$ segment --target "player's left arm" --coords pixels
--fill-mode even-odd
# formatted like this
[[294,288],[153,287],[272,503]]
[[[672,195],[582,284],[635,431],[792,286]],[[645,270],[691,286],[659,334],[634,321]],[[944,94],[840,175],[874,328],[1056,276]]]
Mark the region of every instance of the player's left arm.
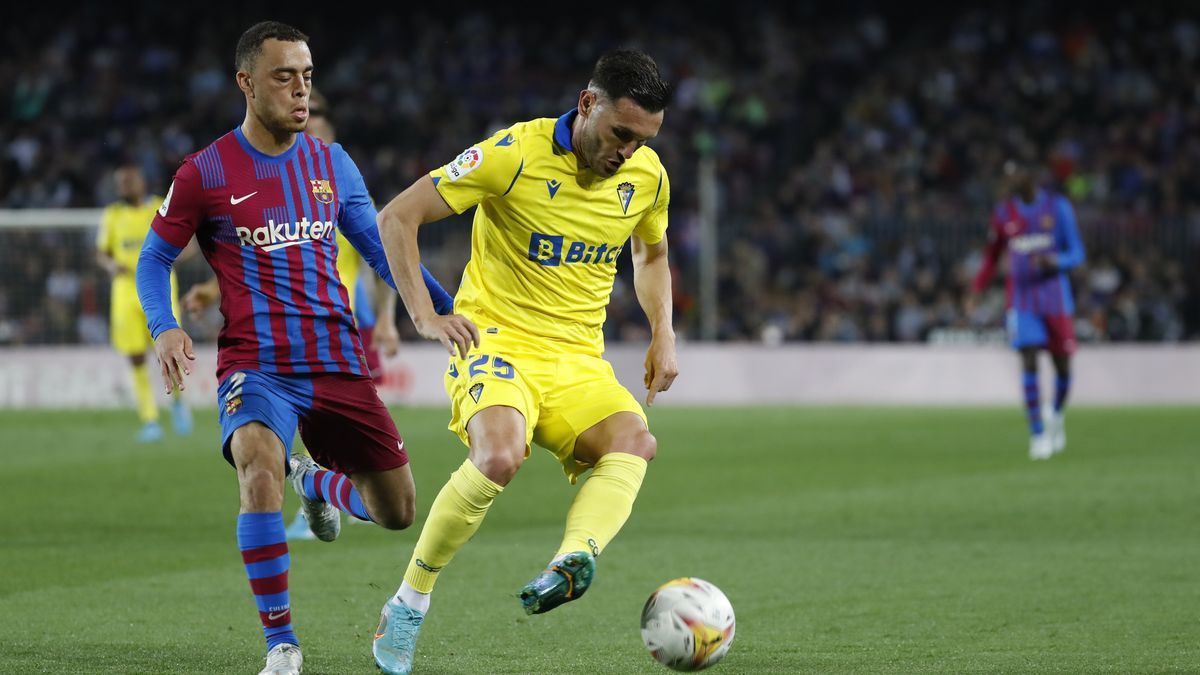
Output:
[[1058,228],[1057,249],[1054,262],[1056,267],[1059,271],[1069,270],[1082,264],[1085,259],[1085,253],[1079,232],[1074,210],[1069,201],[1064,197],[1059,197],[1056,207]]
[[673,326],[672,280],[668,257],[668,245],[665,235],[669,197],[669,184],[664,170],[655,203],[633,232],[632,243],[635,293],[651,327],[651,341],[646,355],[644,382],[647,389],[646,405],[652,406],[657,392],[668,390],[678,374],[678,367]]
[[[377,213],[360,172],[354,163],[338,144],[333,147],[334,167],[338,175],[339,190],[341,194],[342,210],[338,225],[345,237],[375,271],[392,289],[396,288],[381,240],[376,220]],[[453,299],[433,275],[422,264],[420,268],[425,285],[430,294],[436,311],[440,314],[450,314],[453,308]]]

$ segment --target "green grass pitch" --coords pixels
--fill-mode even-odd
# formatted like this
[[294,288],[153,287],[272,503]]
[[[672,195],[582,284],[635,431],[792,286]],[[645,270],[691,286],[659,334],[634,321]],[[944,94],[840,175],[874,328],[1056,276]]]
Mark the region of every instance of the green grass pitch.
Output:
[[[642,602],[658,584],[689,574],[714,582],[729,595],[739,619],[733,649],[713,673],[1081,673],[1196,672],[1200,663],[1200,500],[1200,410],[1179,408],[1075,409],[1068,416],[1069,447],[1064,455],[1042,463],[1029,462],[1021,409],[1015,405],[1001,409],[792,408],[654,409],[650,418],[661,447],[629,524],[599,561],[597,580],[585,598],[543,616],[525,617],[514,594],[553,554],[573,491],[550,456],[539,448],[441,579],[417,654],[417,673],[665,673],[642,648],[637,625]],[[215,412],[199,413],[194,436],[150,446],[135,445],[132,412],[3,412],[0,423],[0,673],[253,673],[260,667],[264,644],[233,536],[237,500],[234,473],[218,455]],[[374,672],[369,645],[380,607],[399,582],[418,530],[391,533],[372,526],[348,526],[337,543],[301,542],[291,545],[293,619],[304,646],[307,674]],[[465,452],[445,428],[444,408],[394,411],[415,463],[420,517]],[[289,489],[287,516],[298,506]]]

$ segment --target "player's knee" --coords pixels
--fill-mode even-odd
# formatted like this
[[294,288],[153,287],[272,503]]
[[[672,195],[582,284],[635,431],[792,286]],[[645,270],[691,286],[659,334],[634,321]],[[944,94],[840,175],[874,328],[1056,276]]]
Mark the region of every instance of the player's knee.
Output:
[[481,446],[476,448],[472,455],[472,460],[480,471],[491,481],[502,486],[507,485],[515,475],[524,461],[524,447],[518,449],[507,444],[493,446]]
[[394,505],[393,507],[386,509],[382,509],[380,514],[371,513],[376,524],[388,530],[404,530],[411,526],[415,519],[415,505],[410,501],[407,503]]
[[649,431],[643,430],[634,434],[627,445],[627,452],[644,459],[648,462],[655,458],[657,447],[657,440]]
[[260,465],[250,465],[239,470],[239,489],[241,501],[241,505],[244,510],[259,511],[272,511],[281,509],[283,501],[283,477],[268,467]]
[[1020,353],[1023,370],[1028,371],[1037,371],[1037,349],[1023,348]]
[[283,486],[285,473],[282,448],[278,447],[278,441],[268,434],[272,433],[260,424],[250,424],[238,429],[233,436],[230,450],[237,472],[242,509],[253,511],[272,511],[281,509],[283,502]]

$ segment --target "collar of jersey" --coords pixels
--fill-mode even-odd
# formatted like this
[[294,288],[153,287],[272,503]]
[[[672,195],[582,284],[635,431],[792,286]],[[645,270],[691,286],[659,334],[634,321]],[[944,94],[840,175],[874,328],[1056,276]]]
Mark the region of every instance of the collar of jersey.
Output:
[[556,120],[553,137],[556,144],[568,151],[573,152],[574,150],[571,141],[571,132],[573,123],[578,113],[578,109],[576,108],[565,113]]
[[239,125],[234,130],[234,134],[242,148],[254,159],[269,162],[281,162],[289,160],[295,153],[300,144],[300,133],[296,134],[292,145],[284,152],[278,155],[269,155],[262,152],[255,148],[245,137]]

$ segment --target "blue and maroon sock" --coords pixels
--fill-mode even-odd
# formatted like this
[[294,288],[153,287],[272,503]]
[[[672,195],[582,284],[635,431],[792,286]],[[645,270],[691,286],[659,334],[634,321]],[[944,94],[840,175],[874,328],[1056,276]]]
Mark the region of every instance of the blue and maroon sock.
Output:
[[340,510],[362,521],[373,522],[366,510],[359,493],[347,475],[322,469],[305,477],[303,484],[306,498],[311,500],[324,501],[333,505]]
[[1057,375],[1056,382],[1054,408],[1055,412],[1061,412],[1064,406],[1070,390],[1071,384],[1071,374]]
[[238,515],[237,530],[238,544],[257,607],[269,651],[278,645],[288,643],[298,645],[299,641],[292,628],[288,584],[289,556],[282,513],[277,511],[262,513],[243,513]]
[[1023,371],[1022,381],[1023,380],[1025,403],[1031,434],[1035,435],[1043,433],[1043,421],[1040,407],[1038,378],[1036,372]]

